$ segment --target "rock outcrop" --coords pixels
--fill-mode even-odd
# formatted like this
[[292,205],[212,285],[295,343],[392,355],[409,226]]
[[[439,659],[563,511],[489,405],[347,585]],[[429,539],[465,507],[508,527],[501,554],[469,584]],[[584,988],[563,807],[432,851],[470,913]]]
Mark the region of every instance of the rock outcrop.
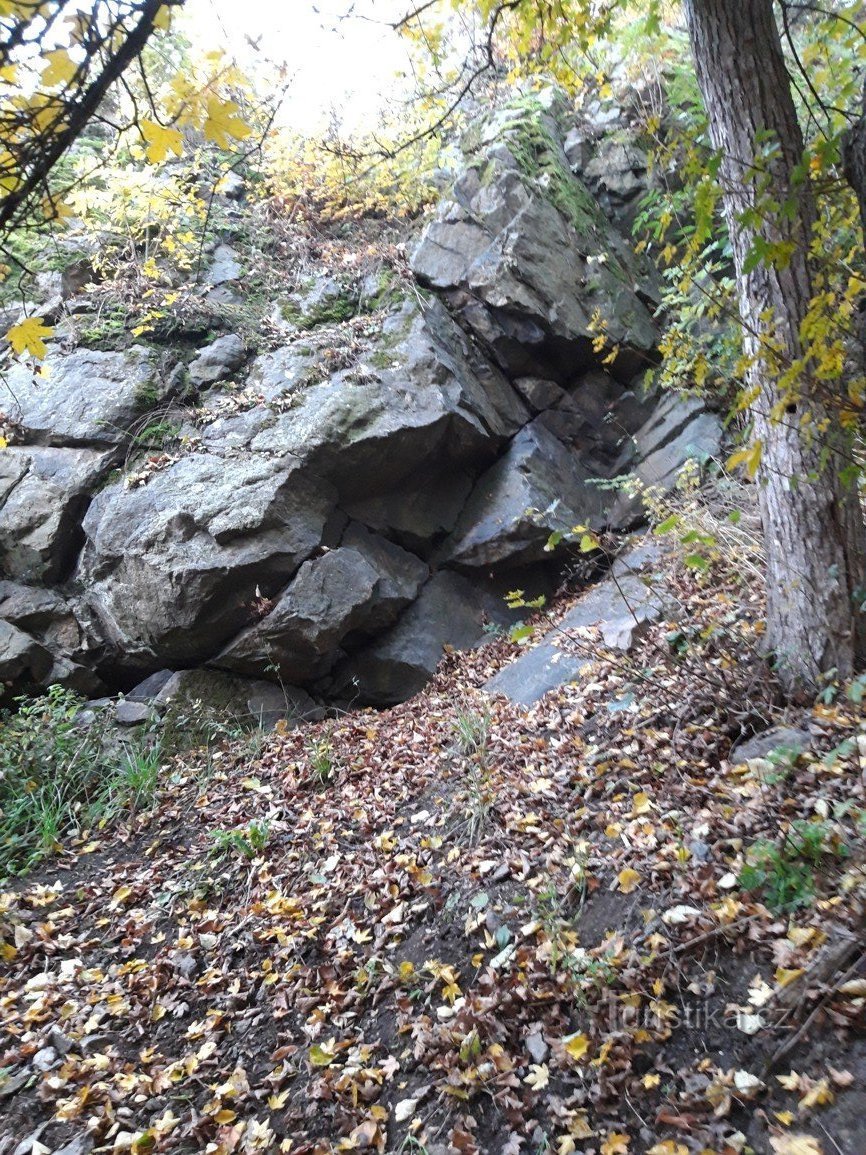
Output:
[[[375,294],[362,287],[343,293],[330,273],[284,310],[279,346],[255,353],[233,332],[171,356],[141,345],[113,352],[52,347],[41,374],[19,365],[10,376],[14,399],[6,416],[16,442],[0,455],[0,680],[22,688],[59,680],[90,693],[180,671],[247,687],[265,714],[275,712],[261,681],[298,695],[385,704],[414,694],[432,675],[445,647],[477,644],[490,624],[509,620],[501,596],[517,572],[550,560],[547,540],[577,524],[617,530],[640,517],[635,505],[597,482],[635,471],[649,484],[670,485],[689,452],[714,453],[720,423],[702,404],[655,397],[641,386],[657,342],[655,280],[571,169],[564,147],[570,120],[560,97],[529,97],[484,119],[468,134],[466,168],[420,240],[412,264],[422,290]],[[240,293],[240,261],[227,243],[216,249],[207,282]],[[143,713],[131,698],[127,721]]]

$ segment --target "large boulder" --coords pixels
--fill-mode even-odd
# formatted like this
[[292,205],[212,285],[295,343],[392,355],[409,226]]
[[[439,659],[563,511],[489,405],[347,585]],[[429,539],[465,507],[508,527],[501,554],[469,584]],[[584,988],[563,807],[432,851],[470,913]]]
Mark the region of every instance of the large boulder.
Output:
[[429,463],[482,462],[494,458],[497,449],[527,418],[527,410],[503,375],[483,360],[439,302],[433,299],[421,309],[409,304],[388,318],[378,339],[359,353],[355,363],[329,374],[327,360],[308,346],[283,348],[258,359],[250,378],[251,405],[235,410],[219,392],[212,393],[202,410],[202,439],[207,446],[230,446],[261,454],[292,453],[353,501],[384,493]]
[[88,449],[8,446],[0,455],[0,570],[5,576],[19,581],[54,583],[67,576],[74,563],[83,538],[80,524],[94,486],[104,476],[112,461],[112,454]]
[[287,589],[282,593],[264,619],[238,635],[214,662],[219,666],[249,674],[278,675],[281,680],[311,682],[329,671],[341,655],[340,646],[349,635],[360,633],[375,634],[391,624],[416,595],[428,573],[427,567],[411,554],[355,525],[345,533],[342,545],[304,563]]
[[420,691],[433,675],[442,658],[445,647],[468,648],[482,640],[487,622],[505,620],[507,616],[502,600],[494,593],[452,572],[441,571],[434,574],[422,589],[420,595],[393,627],[380,638],[345,661],[336,671],[332,692],[353,701],[381,706],[403,701]]
[[81,349],[65,354],[52,347],[38,373],[25,364],[15,364],[6,374],[12,401],[6,415],[24,430],[28,440],[50,445],[114,445],[128,441],[137,418],[164,400],[171,392],[172,385],[160,372],[153,355],[142,347],[134,346],[123,353]]
[[562,109],[550,95],[523,98],[489,116],[467,133],[467,167],[423,235],[411,262],[420,281],[441,292],[466,325],[489,347],[509,376],[537,375],[564,383],[598,362],[597,337],[606,351],[615,350],[611,371],[625,381],[652,356],[659,335],[652,314],[658,299],[656,279],[605,217],[591,194],[572,172],[563,150]]
[[[722,422],[718,414],[708,409],[703,399],[669,393],[659,403],[623,449],[616,471],[619,475],[630,473],[640,482],[641,487],[663,492],[673,489],[684,465],[691,459],[701,462],[719,456],[723,433]],[[625,528],[634,525],[646,515],[640,496],[622,493],[611,511],[611,524]]]
[[51,669],[53,660],[48,650],[33,638],[7,621],[0,620],[0,683],[13,684],[32,684],[41,682]]
[[546,542],[554,531],[566,532],[577,524],[599,527],[605,522],[605,499],[598,487],[587,484],[592,475],[581,466],[579,457],[569,451],[544,424],[541,418],[536,418],[514,438],[505,454],[480,478],[467,503],[453,532],[442,547],[438,560],[456,565],[489,568],[496,565],[517,566],[544,559]]
[[134,670],[195,663],[215,655],[232,635],[254,620],[256,597],[271,595],[322,542],[324,528],[337,498],[331,487],[305,473],[295,460],[254,454],[234,457],[195,452],[175,462],[138,487],[129,488],[118,482],[99,493],[83,521],[87,538],[77,576],[103,632],[110,655]]

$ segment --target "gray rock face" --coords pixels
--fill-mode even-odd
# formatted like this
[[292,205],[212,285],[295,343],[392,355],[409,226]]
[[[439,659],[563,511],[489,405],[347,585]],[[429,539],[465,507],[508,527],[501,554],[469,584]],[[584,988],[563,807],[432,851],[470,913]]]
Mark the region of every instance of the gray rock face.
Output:
[[438,560],[462,566],[487,567],[498,565],[516,566],[544,559],[544,547],[553,531],[565,532],[577,524],[599,527],[605,521],[603,496],[598,488],[586,484],[590,474],[541,421],[537,419],[524,428],[514,439],[505,455],[482,476],[472,493],[453,532],[442,548]]
[[205,274],[204,281],[211,286],[218,287],[237,280],[241,276],[242,270],[236,250],[227,244],[218,244],[214,251],[211,262]]
[[246,356],[244,344],[240,337],[235,334],[228,334],[219,338],[201,350],[191,363],[188,370],[190,382],[198,386],[207,386],[228,377],[244,363]]
[[26,633],[6,621],[0,620],[0,682],[29,684],[40,683],[49,672],[53,664],[50,652]]
[[420,691],[433,675],[447,645],[457,648],[468,648],[483,639],[486,620],[504,618],[502,601],[457,574],[443,571],[433,575],[423,588],[419,596],[394,627],[380,639],[345,662],[336,672],[334,690],[347,698],[374,705],[387,705],[402,701]]
[[86,599],[100,623],[108,646],[133,669],[194,662],[213,656],[231,635],[252,621],[257,589],[267,596],[320,544],[324,527],[336,499],[333,490],[302,473],[296,462],[254,455],[223,459],[207,454],[193,454],[178,461],[139,488],[109,487],[96,497],[83,523],[87,539],[77,576],[86,589]]
[[169,385],[160,375],[152,355],[140,346],[121,353],[82,349],[64,355],[52,349],[44,361],[42,372],[35,374],[23,364],[16,364],[8,372],[9,387],[14,396],[7,412],[9,417],[23,427],[30,439],[38,443],[52,445],[117,445],[127,440],[135,419],[169,393]]
[[319,720],[325,713],[303,689],[240,677],[214,670],[200,669],[172,672],[164,671],[160,675],[168,674],[156,693],[147,693],[144,682],[128,696],[149,703],[151,709],[164,710],[170,706],[194,709],[200,704],[223,715],[228,714],[245,723],[272,726],[281,720],[291,726],[305,720]]
[[[131,724],[181,694],[206,696],[271,723],[317,711],[304,686],[318,695],[383,705],[408,698],[432,676],[446,646],[475,645],[486,621],[507,617],[497,582],[515,584],[515,569],[545,561],[548,536],[579,524],[616,530],[641,518],[637,504],[591,483],[632,472],[648,485],[671,486],[688,453],[717,453],[720,423],[698,402],[643,396],[636,374],[653,357],[655,282],[570,167],[579,161],[603,205],[631,203],[643,158],[622,139],[604,147],[594,127],[583,142],[567,137],[568,104],[549,90],[491,114],[468,133],[465,168],[413,256],[417,276],[436,294],[404,294],[403,278],[352,267],[336,276],[325,270],[276,306],[281,321],[264,325],[264,336],[287,343],[251,360],[239,335],[222,336],[196,352],[187,368],[196,403],[183,391],[185,350],[160,359],[142,346],[119,353],[52,349],[38,377],[19,364],[9,374],[17,402],[6,415],[15,445],[0,454],[0,579],[0,611],[7,678],[29,684],[56,680],[90,693],[154,674],[126,698],[121,711]],[[239,252],[222,243],[213,252],[203,291],[208,308],[243,303]],[[605,587],[584,612],[598,615],[605,644],[629,647],[650,610],[618,615]],[[566,660],[540,647],[525,656],[539,685]]]
[[568,632],[596,629],[606,646],[627,650],[639,634],[642,624],[656,620],[664,612],[664,607],[651,582],[651,569],[658,555],[658,546],[651,540],[627,552],[614,563],[613,575],[591,588],[563,618],[555,630],[544,636],[486,684],[485,689],[492,693],[503,694],[515,703],[528,706],[539,700],[548,691],[578,679],[582,671],[591,661],[596,642],[591,636],[583,638],[582,644],[570,646],[565,641]]
[[94,485],[106,472],[112,460],[112,454],[86,449],[11,446],[0,452],[0,570],[6,576],[20,581],[54,583],[66,575],[74,562],[80,545],[80,522]]
[[512,376],[536,375],[564,383],[597,361],[592,345],[597,332],[594,316],[600,316],[608,346],[619,348],[613,372],[623,378],[634,373],[656,344],[657,332],[650,312],[657,295],[654,279],[608,222],[587,189],[570,171],[557,121],[538,100],[526,99],[492,115],[469,136],[468,167],[426,231],[411,260],[420,280],[443,293],[462,319],[493,351],[501,366]]
[[410,554],[354,525],[345,533],[343,545],[303,564],[293,582],[276,602],[267,617],[238,636],[215,661],[219,666],[247,673],[279,673],[280,679],[309,682],[327,673],[341,655],[340,646],[349,634],[361,632],[374,633],[386,628],[414,598],[427,574],[427,567]]
[[[667,491],[675,485],[678,473],[689,458],[701,459],[719,456],[722,439],[722,424],[718,415],[709,411],[700,399],[670,394],[664,397],[624,449],[616,473],[633,473],[645,486]],[[640,499],[620,495],[611,512],[611,523],[625,527],[632,525],[644,515]]]

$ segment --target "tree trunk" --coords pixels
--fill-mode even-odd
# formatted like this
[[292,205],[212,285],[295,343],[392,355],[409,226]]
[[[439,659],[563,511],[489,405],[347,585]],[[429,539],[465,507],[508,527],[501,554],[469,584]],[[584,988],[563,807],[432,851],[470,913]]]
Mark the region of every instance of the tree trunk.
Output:
[[[809,181],[795,178],[803,156],[803,142],[771,0],[685,0],[688,29],[714,147],[720,152],[724,208],[733,247],[739,307],[755,437],[763,444],[757,483],[767,554],[767,639],[785,689],[792,695],[813,690],[830,670],[848,678],[866,649],[866,622],[859,610],[863,595],[866,536],[855,484],[844,484],[839,474],[850,462],[850,448],[839,421],[844,397],[841,384],[838,400],[827,395],[828,383],[814,383],[805,364],[793,396],[779,386],[782,373],[802,357],[801,328],[812,294],[809,245],[815,220],[815,205]],[[793,256],[784,267],[761,261],[751,270],[747,261],[756,240],[793,243]],[[777,204],[789,203],[796,211],[764,214],[766,193],[760,192],[763,178]],[[771,139],[779,146],[768,158],[765,144]],[[757,208],[754,218],[742,215]]]

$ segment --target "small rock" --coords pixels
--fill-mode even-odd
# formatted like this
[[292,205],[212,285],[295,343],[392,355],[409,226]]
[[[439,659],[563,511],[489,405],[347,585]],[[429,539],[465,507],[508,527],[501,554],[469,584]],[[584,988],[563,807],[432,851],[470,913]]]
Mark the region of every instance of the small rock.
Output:
[[525,1039],[525,1047],[528,1053],[535,1063],[542,1063],[549,1053],[549,1047],[542,1035],[540,1029],[534,1031]]
[[228,334],[219,338],[201,350],[189,367],[189,379],[194,385],[205,386],[227,378],[242,365],[246,357],[246,352],[243,341],[237,334]]
[[47,1041],[60,1056],[64,1056],[72,1050],[75,1044],[73,1040],[61,1031],[58,1027],[55,1026],[49,1031]]
[[0,1099],[13,1095],[25,1085],[32,1076],[29,1069],[25,1068],[11,1075],[0,1076]]
[[187,952],[178,956],[175,960],[175,967],[184,978],[188,980],[192,979],[197,972],[199,964],[195,957]]
[[394,1120],[398,1123],[404,1122],[413,1116],[419,1101],[415,1098],[407,1098],[397,1103],[394,1110]]
[[146,702],[135,702],[124,699],[118,702],[115,708],[115,718],[118,724],[125,726],[135,726],[147,722],[151,713],[150,708]]
[[45,1073],[58,1063],[58,1055],[55,1049],[50,1045],[39,1050],[31,1059],[31,1066],[40,1073]]
[[24,1139],[14,1148],[13,1155],[32,1155],[34,1150],[42,1152],[50,1150],[39,1142],[39,1137],[48,1125],[48,1122],[44,1122],[30,1135]]
[[89,1155],[93,1148],[94,1142],[92,1137],[86,1134],[82,1134],[55,1151],[53,1155]]
[[808,730],[800,727],[776,726],[735,745],[732,749],[728,760],[733,764],[745,763],[754,759],[763,758],[777,750],[793,750],[798,753],[810,747],[813,738]]

